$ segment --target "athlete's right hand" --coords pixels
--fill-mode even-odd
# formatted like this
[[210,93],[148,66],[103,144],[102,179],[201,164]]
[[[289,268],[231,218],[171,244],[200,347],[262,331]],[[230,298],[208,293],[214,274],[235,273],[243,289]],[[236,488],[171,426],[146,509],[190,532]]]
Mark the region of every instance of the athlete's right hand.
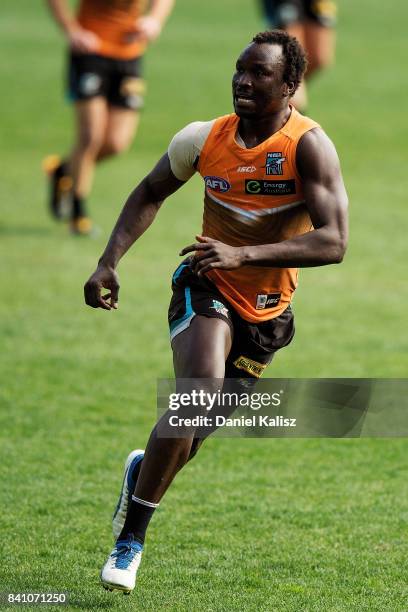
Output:
[[[84,287],[84,294],[86,304],[94,308],[100,308],[108,310],[117,309],[118,307],[119,279],[117,273],[113,268],[99,264],[96,270],[91,276]],[[109,293],[102,296],[102,292],[103,288],[108,289]]]
[[93,53],[97,52],[100,44],[99,39],[97,35],[91,31],[81,28],[78,24],[69,29],[67,33],[68,42],[70,47],[73,52],[80,53]]

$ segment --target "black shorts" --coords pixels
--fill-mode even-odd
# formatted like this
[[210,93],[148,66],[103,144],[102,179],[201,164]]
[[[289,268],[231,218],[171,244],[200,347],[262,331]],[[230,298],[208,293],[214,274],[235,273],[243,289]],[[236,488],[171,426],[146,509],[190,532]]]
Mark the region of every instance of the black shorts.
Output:
[[324,27],[335,27],[336,21],[337,5],[333,0],[261,0],[265,15],[271,28],[279,28],[284,29],[290,25],[296,23],[302,23],[308,20],[315,22]]
[[267,365],[271,362],[276,351],[290,343],[294,335],[294,317],[290,305],[279,317],[257,324],[248,322],[240,316],[212,282],[203,277],[199,278],[190,267],[191,258],[187,258],[176,270],[172,279],[172,288],[173,292],[168,315],[171,339],[186,329],[196,315],[219,318],[226,321],[233,331],[233,342],[226,364],[225,378],[260,378]]
[[144,82],[141,76],[141,57],[129,60],[120,60],[93,54],[71,54],[69,58],[68,91],[70,99],[76,101],[90,99],[97,96],[103,96],[113,106],[134,110],[138,110],[143,106]]

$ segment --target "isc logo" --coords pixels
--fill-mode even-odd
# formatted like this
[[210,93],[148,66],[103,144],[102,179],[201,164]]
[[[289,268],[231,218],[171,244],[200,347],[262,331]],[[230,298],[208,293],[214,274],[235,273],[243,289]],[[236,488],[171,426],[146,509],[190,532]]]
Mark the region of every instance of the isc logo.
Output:
[[231,186],[228,181],[220,177],[212,176],[204,176],[205,186],[215,191],[220,192],[225,192],[229,190]]

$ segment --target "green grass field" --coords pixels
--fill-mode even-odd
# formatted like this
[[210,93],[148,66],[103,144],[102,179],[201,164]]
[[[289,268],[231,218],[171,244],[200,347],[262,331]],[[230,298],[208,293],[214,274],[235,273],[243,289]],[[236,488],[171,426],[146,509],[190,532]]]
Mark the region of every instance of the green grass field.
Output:
[[[201,224],[201,183],[196,177],[164,205],[155,224],[120,265],[121,291],[120,309],[113,313],[91,310],[83,305],[82,285],[93,270],[126,195],[165,150],[171,136],[186,123],[231,112],[230,79],[237,54],[262,24],[253,2],[180,0],[163,36],[150,51],[145,64],[149,90],[140,131],[130,153],[99,168],[89,206],[104,233],[96,240],[75,239],[49,219],[45,207],[45,183],[39,167],[46,153],[67,151],[71,143],[71,109],[63,100],[63,42],[40,0],[2,0],[1,39],[2,182],[0,187],[1,311],[0,417],[1,539],[0,591],[69,591],[70,609],[210,611],[408,611],[407,568],[407,444],[405,440],[209,440],[193,463],[179,475],[152,522],[136,591],[129,598],[104,592],[99,586],[98,573],[111,544],[110,519],[120,484],[122,464],[129,449],[143,445],[155,419],[156,379],[172,375],[166,315],[172,273],[181,247],[189,243]],[[408,93],[403,87],[408,5],[402,0],[391,3],[341,1],[337,66],[317,79],[312,88],[309,114],[320,122],[334,140],[340,154],[351,203],[351,243],[343,265],[302,271],[295,301],[297,337],[290,347],[280,353],[267,374],[278,377],[404,377],[408,366],[406,325],[406,212],[405,191]]]

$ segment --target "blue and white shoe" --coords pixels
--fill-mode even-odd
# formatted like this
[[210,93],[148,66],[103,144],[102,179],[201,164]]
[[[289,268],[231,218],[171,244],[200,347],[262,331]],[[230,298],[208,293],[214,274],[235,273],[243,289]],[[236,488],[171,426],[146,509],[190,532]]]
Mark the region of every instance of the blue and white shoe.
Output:
[[109,556],[101,571],[101,581],[104,588],[111,591],[116,590],[122,591],[123,593],[128,594],[134,589],[136,581],[136,574],[141,561],[143,546],[131,536],[129,539],[118,541]]
[[112,520],[112,527],[114,539],[116,541],[122,530],[126,518],[127,512],[136,483],[133,477],[134,470],[137,465],[144,458],[144,450],[138,449],[132,451],[128,456],[125,463],[123,482],[119,498]]

